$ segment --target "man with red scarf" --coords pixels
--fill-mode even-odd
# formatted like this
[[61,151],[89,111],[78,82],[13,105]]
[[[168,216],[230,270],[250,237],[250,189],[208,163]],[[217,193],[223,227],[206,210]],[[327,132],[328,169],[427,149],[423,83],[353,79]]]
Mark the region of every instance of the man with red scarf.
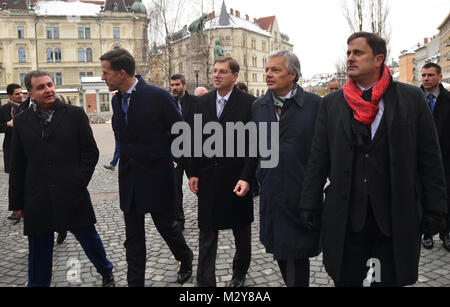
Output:
[[[393,81],[388,67],[384,64],[386,56],[386,42],[374,33],[358,32],[348,38],[347,69],[349,79],[344,88],[325,97],[318,115],[313,143],[300,203],[301,222],[304,228],[311,230],[319,226],[317,221],[322,220],[324,266],[337,287],[343,286],[362,287],[370,266],[374,273],[369,280],[373,286],[404,286],[417,282],[422,233],[438,233],[445,224],[444,215],[447,209],[446,198],[446,185],[437,135],[431,112],[420,89]],[[325,204],[322,203],[322,190],[328,176],[330,181]],[[322,217],[317,216],[322,211]]]

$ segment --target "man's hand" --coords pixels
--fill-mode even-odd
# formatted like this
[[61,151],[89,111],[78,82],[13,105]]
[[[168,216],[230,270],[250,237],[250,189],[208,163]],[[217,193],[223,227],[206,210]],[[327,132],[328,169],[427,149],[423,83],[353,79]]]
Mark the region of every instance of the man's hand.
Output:
[[249,192],[250,188],[250,186],[248,182],[241,180],[240,180],[235,187],[233,192],[239,197],[243,197]]
[[7,126],[10,127],[14,127],[14,125],[13,121],[14,121],[12,118],[11,120],[7,122]]
[[13,211],[14,213],[23,219],[24,217],[24,211],[23,210],[19,210],[17,211]]
[[175,162],[173,162],[174,168],[177,168],[178,166],[179,165]]
[[300,223],[301,227],[309,233],[313,232],[317,225],[317,216],[316,211],[312,210],[302,209],[301,208],[299,212],[300,218]]
[[191,177],[189,180],[189,187],[192,192],[192,193],[197,194],[198,192],[198,188],[199,178],[197,177]]

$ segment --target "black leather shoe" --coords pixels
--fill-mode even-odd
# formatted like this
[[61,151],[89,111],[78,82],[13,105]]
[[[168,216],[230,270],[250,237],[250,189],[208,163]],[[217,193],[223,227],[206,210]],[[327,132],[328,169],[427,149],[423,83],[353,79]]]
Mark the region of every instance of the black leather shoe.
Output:
[[181,262],[180,269],[178,272],[177,283],[182,284],[186,283],[192,276],[192,269],[193,255],[192,251],[191,251],[188,259],[184,261]]
[[422,240],[422,244],[425,249],[432,249],[434,245],[433,238],[432,236],[428,235],[424,235]]
[[20,216],[14,213],[13,213],[8,217],[6,218],[9,220],[16,221],[20,221],[21,217],[20,219]]
[[57,243],[58,245],[63,243],[67,236],[67,232],[62,232],[58,233],[57,239]]
[[229,287],[244,287],[245,281],[245,276],[241,278],[236,277],[232,279],[228,286]]
[[102,287],[115,287],[115,282],[113,273],[111,273],[111,274],[103,276],[102,277]]
[[446,235],[442,238],[440,239],[442,239],[444,248],[448,251],[450,251],[450,235],[448,234]]

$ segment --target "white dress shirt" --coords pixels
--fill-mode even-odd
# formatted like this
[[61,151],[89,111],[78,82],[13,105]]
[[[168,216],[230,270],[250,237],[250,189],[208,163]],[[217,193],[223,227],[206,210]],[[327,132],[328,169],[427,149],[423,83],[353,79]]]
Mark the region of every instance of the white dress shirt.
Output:
[[[379,109],[375,119],[371,125],[371,130],[372,140],[373,140],[379,127],[382,118],[384,113],[385,105],[383,98],[382,97],[378,105]],[[357,82],[357,86],[362,90],[365,91],[373,87],[376,83],[375,83],[370,87],[366,89],[359,84]]]
[[[217,90],[216,105],[216,114],[218,113],[221,108],[221,104],[220,101],[222,98],[225,99],[226,102],[223,108],[225,108],[225,106],[229,99],[231,95],[233,90],[231,90],[228,94],[224,96],[225,97],[220,96],[219,92]],[[222,111],[223,113],[223,110]]]

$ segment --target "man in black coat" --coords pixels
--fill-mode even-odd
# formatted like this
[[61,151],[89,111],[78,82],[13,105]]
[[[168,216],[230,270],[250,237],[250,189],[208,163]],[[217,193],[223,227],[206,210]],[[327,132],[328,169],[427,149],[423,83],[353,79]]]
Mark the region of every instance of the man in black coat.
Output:
[[328,176],[330,184],[322,215],[323,245],[323,259],[326,270],[337,286],[350,286],[361,287],[368,272],[368,265],[373,267],[375,274],[371,279],[375,286],[404,286],[417,282],[422,233],[437,234],[442,228],[447,207],[445,179],[437,135],[431,112],[425,102],[424,95],[418,88],[393,81],[389,70],[384,63],[386,52],[386,42],[374,33],[358,32],[348,38],[347,63],[348,81],[344,88],[325,97],[318,115],[312,147],[300,203],[300,213],[302,224],[306,229],[314,229],[323,200],[323,187]]
[[134,76],[135,68],[135,61],[131,54],[125,49],[117,49],[106,53],[101,57],[103,73],[103,78],[111,91],[118,90],[112,101],[112,105],[114,113],[113,128],[117,132],[120,145],[119,180],[120,206],[124,213],[126,232],[126,239],[125,244],[128,267],[127,279],[129,287],[144,287],[145,283],[146,258],[145,227],[145,214],[150,213],[156,228],[168,245],[176,260],[181,262],[177,282],[182,284],[188,281],[192,275],[193,253],[187,245],[183,235],[175,219],[175,174],[171,146],[172,138],[170,133],[172,125],[183,120],[170,93],[160,88],[152,86],[146,83],[141,76]]
[[103,278],[103,286],[115,286],[112,272],[113,266],[108,260],[101,240],[95,228],[96,219],[87,187],[95,169],[99,154],[87,116],[81,108],[69,106],[56,99],[54,85],[48,73],[41,71],[33,71],[25,76],[25,83],[30,96],[33,101],[32,106],[14,118],[14,131],[11,151],[10,196],[11,208],[20,216],[24,218],[24,232],[29,241],[29,270],[28,287],[49,287],[51,282],[54,239],[54,232],[71,231],[82,246],[86,254]]
[[[427,63],[422,70],[422,89],[426,95],[429,106],[433,114],[438,134],[441,150],[447,185],[447,198],[448,212],[450,212],[450,92],[445,89],[441,82],[443,77],[441,68],[439,65],[432,63]],[[440,238],[443,242],[444,248],[450,251],[450,214],[447,214],[447,226],[445,230],[440,233]],[[425,249],[433,249],[433,236],[425,233],[422,242]]]
[[[259,126],[265,124],[271,127],[259,128],[260,144],[262,136],[263,129],[270,131],[276,126],[278,135],[267,134],[266,144],[271,147],[271,151],[279,151],[272,154],[273,165],[266,165],[268,157],[261,157],[261,152],[257,175],[261,185],[260,208],[260,239],[267,252],[273,254],[279,265],[284,282],[289,287],[309,287],[310,270],[309,258],[320,254],[320,228],[313,233],[309,233],[300,227],[300,218],[298,212],[301,189],[309,156],[314,130],[315,123],[321,100],[319,96],[306,92],[297,84],[300,74],[300,62],[295,54],[289,51],[273,51],[269,56],[266,68],[266,78],[268,86],[267,94],[256,101],[253,106],[253,120]],[[274,137],[279,139],[279,149],[274,146]]]
[[[191,191],[198,196],[198,225],[200,229],[199,248],[199,258],[197,276],[198,287],[216,287],[215,266],[219,230],[232,229],[235,238],[236,252],[233,263],[233,276],[229,287],[243,287],[246,275],[250,264],[251,252],[251,224],[254,218],[253,213],[253,201],[251,196],[249,184],[254,176],[255,168],[250,166],[249,157],[238,157],[235,143],[233,155],[225,155],[226,147],[225,140],[232,139],[236,134],[229,135],[225,128],[226,124],[243,123],[244,125],[251,121],[254,97],[238,90],[234,85],[239,75],[239,65],[234,59],[227,57],[217,58],[214,65],[214,86],[216,90],[203,96],[199,100],[195,117],[201,115],[203,126],[216,124],[217,128],[223,132],[218,142],[224,141],[223,146],[215,145],[215,149],[223,148],[224,152],[214,152],[212,156],[205,152],[192,160],[189,184]],[[248,150],[249,139],[247,135],[245,145]]]
[[[177,107],[181,113],[184,121],[186,121],[192,128],[193,118],[193,114],[197,99],[198,98],[189,94],[186,89],[186,80],[184,76],[180,74],[177,74],[173,76],[172,75],[170,83],[172,93],[177,102]],[[175,170],[176,178],[176,186],[177,190],[176,207],[176,218],[181,230],[185,230],[185,217],[183,207],[183,176],[185,172],[188,173],[189,165],[190,160],[185,158],[174,159],[176,166]]]
[[[23,95],[21,86],[17,84],[9,84],[7,87],[7,94],[9,99],[8,103],[0,107],[0,133],[5,133],[3,144],[4,168],[5,173],[9,173],[10,165],[10,149],[14,124],[14,118],[18,112],[21,105],[23,101]],[[18,221],[20,220],[20,217],[13,212],[8,218],[9,220]]]

